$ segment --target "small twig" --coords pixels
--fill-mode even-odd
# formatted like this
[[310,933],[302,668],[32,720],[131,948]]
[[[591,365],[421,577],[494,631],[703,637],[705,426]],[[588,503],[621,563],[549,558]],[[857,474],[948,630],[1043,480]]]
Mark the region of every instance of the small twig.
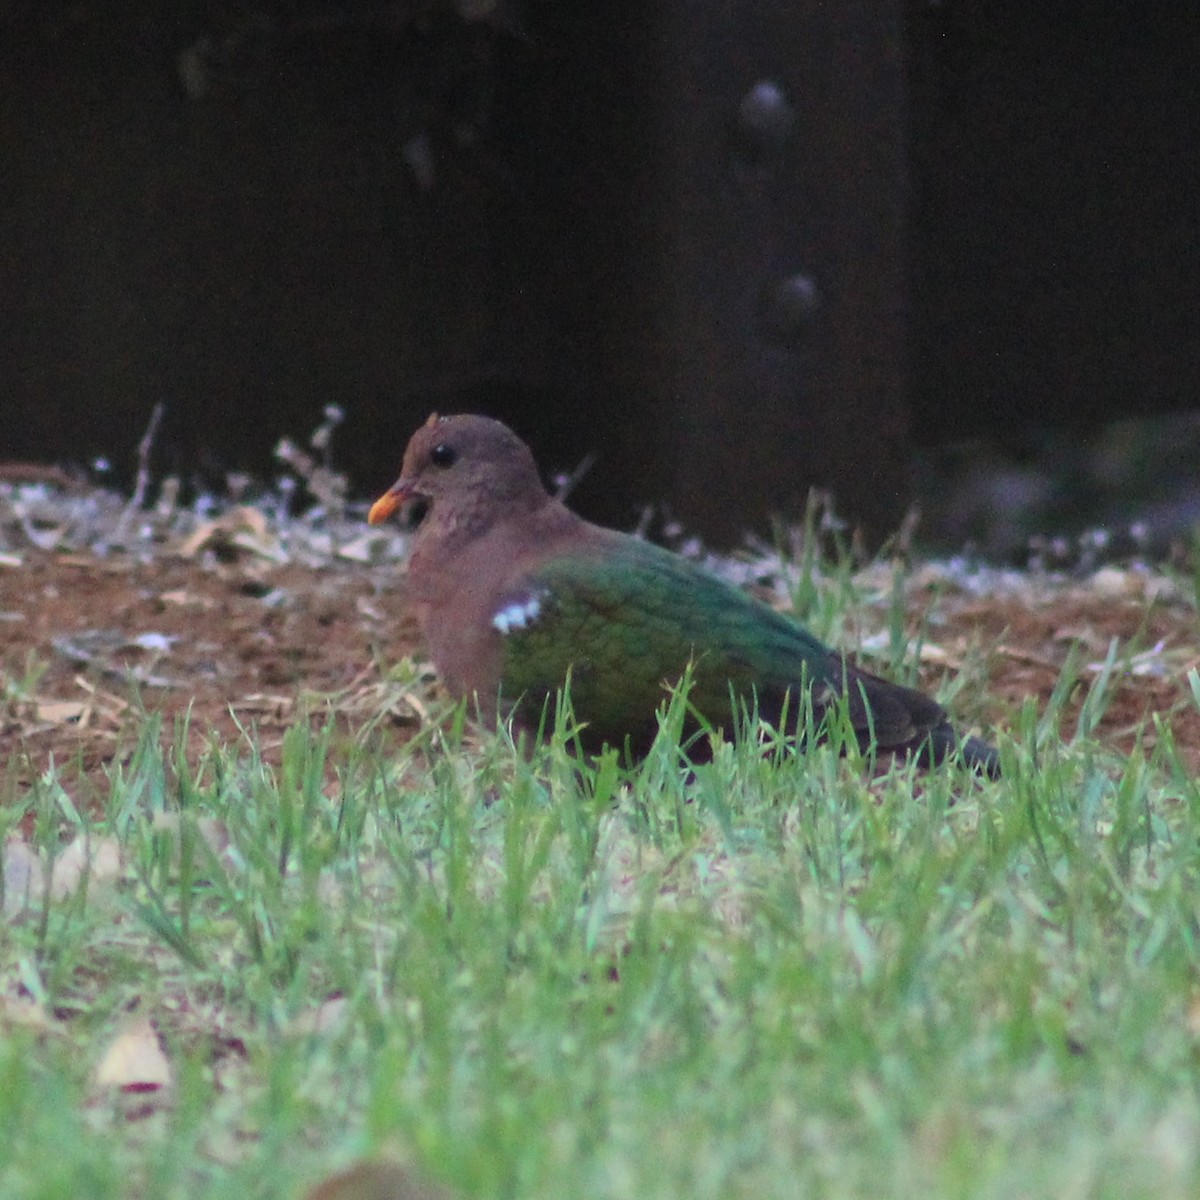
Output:
[[150,466],[149,461],[154,439],[165,412],[165,405],[160,402],[155,405],[145,432],[138,446],[138,468],[134,492],[127,509],[132,506],[139,509],[143,506],[150,481]]
[[1061,670],[1062,664],[1022,648],[1001,643],[997,648],[998,653],[1010,659],[1027,665],[1040,667],[1052,672],[1057,672]]
[[323,411],[323,421],[310,438],[310,446],[322,455],[323,464],[326,470],[332,470],[331,451],[332,436],[337,428],[345,419],[345,412],[341,407],[335,404],[327,404]]
[[139,443],[137,452],[138,466],[133,494],[123,510],[115,531],[114,540],[119,543],[123,541],[128,524],[136,513],[142,510],[151,481],[150,464],[150,457],[155,436],[165,412],[165,405],[160,401],[153,409],[145,432]]
[[596,461],[596,455],[589,451],[570,474],[560,475],[555,478],[556,491],[555,496],[560,502],[564,502],[588,473]]
[[655,506],[647,504],[642,509],[637,524],[632,532],[635,537],[642,539],[646,539],[655,515]]

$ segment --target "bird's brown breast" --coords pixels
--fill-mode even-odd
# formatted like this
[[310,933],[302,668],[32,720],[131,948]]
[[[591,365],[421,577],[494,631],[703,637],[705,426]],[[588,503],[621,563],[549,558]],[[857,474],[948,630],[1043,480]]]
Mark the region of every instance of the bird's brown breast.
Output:
[[577,536],[586,523],[555,502],[548,501],[545,512],[519,522],[499,519],[473,537],[458,539],[417,535],[409,561],[408,593],[433,661],[447,689],[457,697],[477,695],[485,714],[491,714],[500,683],[504,655],[503,636],[494,621],[497,612],[546,554],[563,541]]

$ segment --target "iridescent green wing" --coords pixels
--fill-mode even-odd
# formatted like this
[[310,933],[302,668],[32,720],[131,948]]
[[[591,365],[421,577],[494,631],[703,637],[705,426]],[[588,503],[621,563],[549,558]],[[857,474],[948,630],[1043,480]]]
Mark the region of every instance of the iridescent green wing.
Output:
[[690,662],[694,663],[691,702],[714,723],[726,725],[730,722],[730,693],[775,706],[802,680],[827,679],[832,666],[828,649],[799,626],[762,603],[677,556],[633,538],[615,541],[612,554],[564,556],[545,563],[502,600],[492,622],[506,636],[502,689],[509,701],[521,697],[525,714],[536,720],[544,701],[570,673],[574,712],[598,735],[614,740],[652,728],[655,710]]

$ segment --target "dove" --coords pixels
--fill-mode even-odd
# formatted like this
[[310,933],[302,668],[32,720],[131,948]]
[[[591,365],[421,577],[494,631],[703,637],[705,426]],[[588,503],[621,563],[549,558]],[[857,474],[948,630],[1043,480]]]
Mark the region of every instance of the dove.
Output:
[[843,700],[860,747],[915,758],[930,766],[955,756],[987,776],[999,774],[998,752],[976,736],[960,739],[942,706],[923,693],[865,672],[782,613],[692,561],[640,538],[589,523],[546,491],[529,447],[503,423],[480,415],[433,416],[411,436],[397,482],[372,506],[367,519],[377,525],[403,508],[413,529],[406,587],[433,662],[449,692],[469,699],[485,723],[511,719],[518,730],[545,730],[556,697],[566,683],[585,750],[609,744],[636,756],[646,751],[658,727],[657,714],[671,687],[690,676],[689,707],[708,726],[735,737],[745,712],[754,712],[772,724],[798,720],[808,695],[816,722]]

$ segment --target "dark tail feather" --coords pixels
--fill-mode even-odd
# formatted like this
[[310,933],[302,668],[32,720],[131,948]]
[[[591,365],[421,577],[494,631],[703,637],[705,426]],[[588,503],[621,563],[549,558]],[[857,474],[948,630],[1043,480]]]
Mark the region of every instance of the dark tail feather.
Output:
[[994,748],[974,736],[960,740],[943,709],[935,700],[921,692],[880,678],[833,657],[834,670],[841,670],[849,702],[851,718],[864,750],[874,741],[879,750],[915,755],[923,766],[936,765],[957,754],[974,770],[993,778],[1000,775],[999,757]]
[[961,740],[948,721],[944,721],[930,732],[919,753],[919,761],[924,765],[936,765],[957,754],[963,762],[977,772],[990,778],[998,778],[1001,773],[999,755],[994,747],[973,735]]
[[974,736],[969,736],[961,743],[961,753],[965,762],[975,770],[991,778],[998,778],[1001,774],[999,754],[993,746]]

